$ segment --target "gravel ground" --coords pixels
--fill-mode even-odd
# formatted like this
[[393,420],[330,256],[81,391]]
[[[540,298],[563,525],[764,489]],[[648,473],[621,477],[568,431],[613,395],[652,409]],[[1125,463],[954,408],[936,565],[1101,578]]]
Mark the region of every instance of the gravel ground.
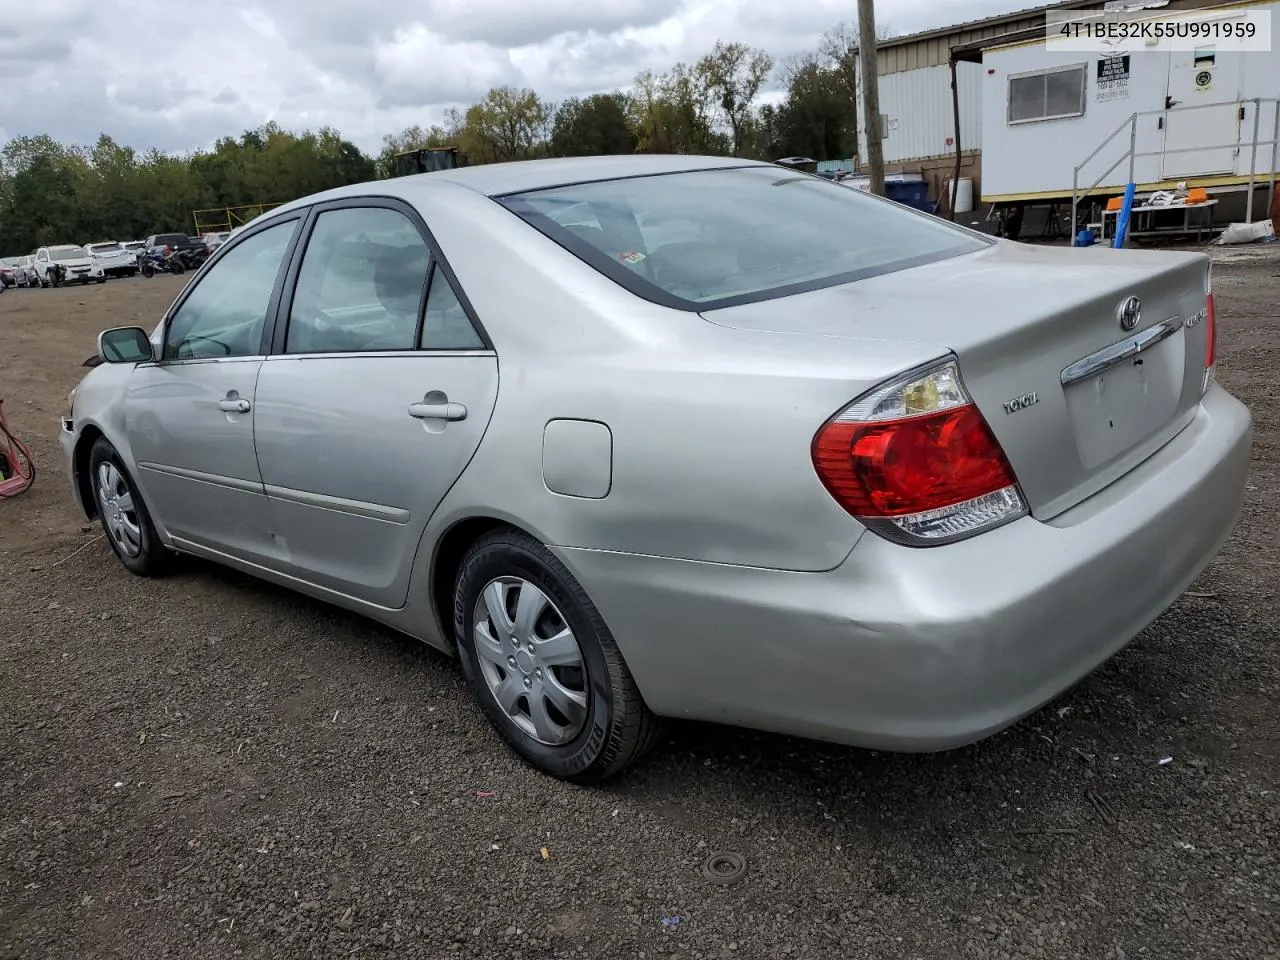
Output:
[[[1131,647],[1067,695],[1010,731],[974,747],[932,757],[884,755],[707,726],[679,726],[648,763],[606,788],[576,789],[537,775],[514,760],[487,726],[449,661],[363,620],[203,563],[160,583],[131,578],[72,510],[56,453],[57,418],[101,327],[156,320],[182,282],[169,278],[0,295],[0,381],[14,425],[34,448],[41,475],[25,497],[0,504],[0,811],[0,958],[456,957],[763,958],[1256,958],[1280,956],[1280,651],[1276,645],[1276,543],[1280,258],[1225,263],[1217,270],[1222,380],[1254,409],[1257,435],[1248,501],[1238,531],[1200,583]],[[712,851],[738,851],[750,862],[745,880],[727,888],[707,882],[700,866]]]

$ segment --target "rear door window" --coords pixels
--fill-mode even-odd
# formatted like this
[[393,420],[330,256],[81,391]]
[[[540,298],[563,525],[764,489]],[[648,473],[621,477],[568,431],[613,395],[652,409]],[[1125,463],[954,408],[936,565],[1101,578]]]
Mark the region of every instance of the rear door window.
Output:
[[305,251],[290,312],[286,343],[287,353],[334,353],[413,350],[418,336],[418,323],[431,257],[426,243],[410,219],[398,211],[379,207],[354,207],[325,211],[319,215]]
[[533,191],[498,198],[507,208],[622,286],[651,301],[689,310],[711,309],[784,296],[900,270],[980,250],[991,242],[933,217],[827,180],[770,166],[751,166],[599,181]]

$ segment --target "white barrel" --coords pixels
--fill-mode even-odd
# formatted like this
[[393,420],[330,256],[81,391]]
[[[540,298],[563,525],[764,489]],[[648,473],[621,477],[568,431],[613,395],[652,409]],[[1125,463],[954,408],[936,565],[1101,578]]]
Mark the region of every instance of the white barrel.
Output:
[[973,185],[973,178],[960,178],[952,182],[950,192],[951,206],[956,214],[963,214],[971,212],[974,208]]

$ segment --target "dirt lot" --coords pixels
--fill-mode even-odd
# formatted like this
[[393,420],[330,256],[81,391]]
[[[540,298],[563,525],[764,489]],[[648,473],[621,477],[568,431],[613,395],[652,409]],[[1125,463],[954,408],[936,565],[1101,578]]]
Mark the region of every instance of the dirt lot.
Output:
[[[1198,585],[1129,649],[1069,694],[1006,734],[945,756],[887,756],[711,727],[680,726],[649,763],[605,789],[572,789],[522,768],[488,730],[450,662],[357,618],[204,564],[160,583],[131,578],[71,508],[56,451],[57,417],[100,328],[137,321],[150,327],[181,284],[172,278],[0,295],[0,389],[41,470],[34,490],[0,510],[0,958],[172,958],[393,956],[586,957],[1241,958],[1280,956],[1280,651],[1276,621],[1280,258],[1219,267],[1220,379],[1253,407],[1257,430],[1253,476],[1238,533]],[[750,860],[747,879],[726,889],[706,882],[699,867],[711,850],[739,851]]]

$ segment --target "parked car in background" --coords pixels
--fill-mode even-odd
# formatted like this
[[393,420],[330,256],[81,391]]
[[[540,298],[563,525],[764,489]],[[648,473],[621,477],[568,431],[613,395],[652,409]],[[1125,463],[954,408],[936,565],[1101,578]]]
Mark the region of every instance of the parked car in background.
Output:
[[102,268],[104,275],[110,278],[136,275],[138,271],[137,256],[125,250],[121,243],[113,241],[86,244],[86,249],[97,264]]
[[177,233],[167,233],[148,236],[143,242],[143,250],[148,253],[157,254],[167,257],[175,253],[180,254],[189,254],[198,250],[204,253],[204,244],[199,240],[194,239],[185,234]]
[[15,275],[15,262],[11,259],[0,259],[0,288],[4,289],[17,286]]
[[1037,247],[986,237],[894,202],[771,165],[728,158],[649,155],[502,163],[344,187],[275,207],[225,244],[151,331],[129,326],[100,334],[99,359],[71,397],[60,438],[73,494],[132,573],[157,576],[177,552],[200,556],[355,610],[456,655],[483,713],[518,754],[543,771],[579,783],[621,771],[657,741],[661,716],[714,721],[880,749],[930,752],[975,742],[1009,726],[1088,675],[1165,611],[1210,563],[1237,523],[1251,460],[1251,413],[1215,380],[1216,322],[1210,261],[1202,253]]
[[230,231],[208,233],[204,234],[201,239],[210,254],[225,242],[230,237]]
[[121,245],[126,251],[134,255],[136,259],[145,249],[145,241],[124,241]]
[[38,283],[34,265],[34,255],[29,254],[16,259],[15,276],[18,287],[35,287]]
[[35,255],[34,265],[38,284],[42,287],[59,286],[65,283],[85,283],[94,282],[105,283],[106,278],[102,268],[84,247],[76,245],[56,245],[39,248]]

